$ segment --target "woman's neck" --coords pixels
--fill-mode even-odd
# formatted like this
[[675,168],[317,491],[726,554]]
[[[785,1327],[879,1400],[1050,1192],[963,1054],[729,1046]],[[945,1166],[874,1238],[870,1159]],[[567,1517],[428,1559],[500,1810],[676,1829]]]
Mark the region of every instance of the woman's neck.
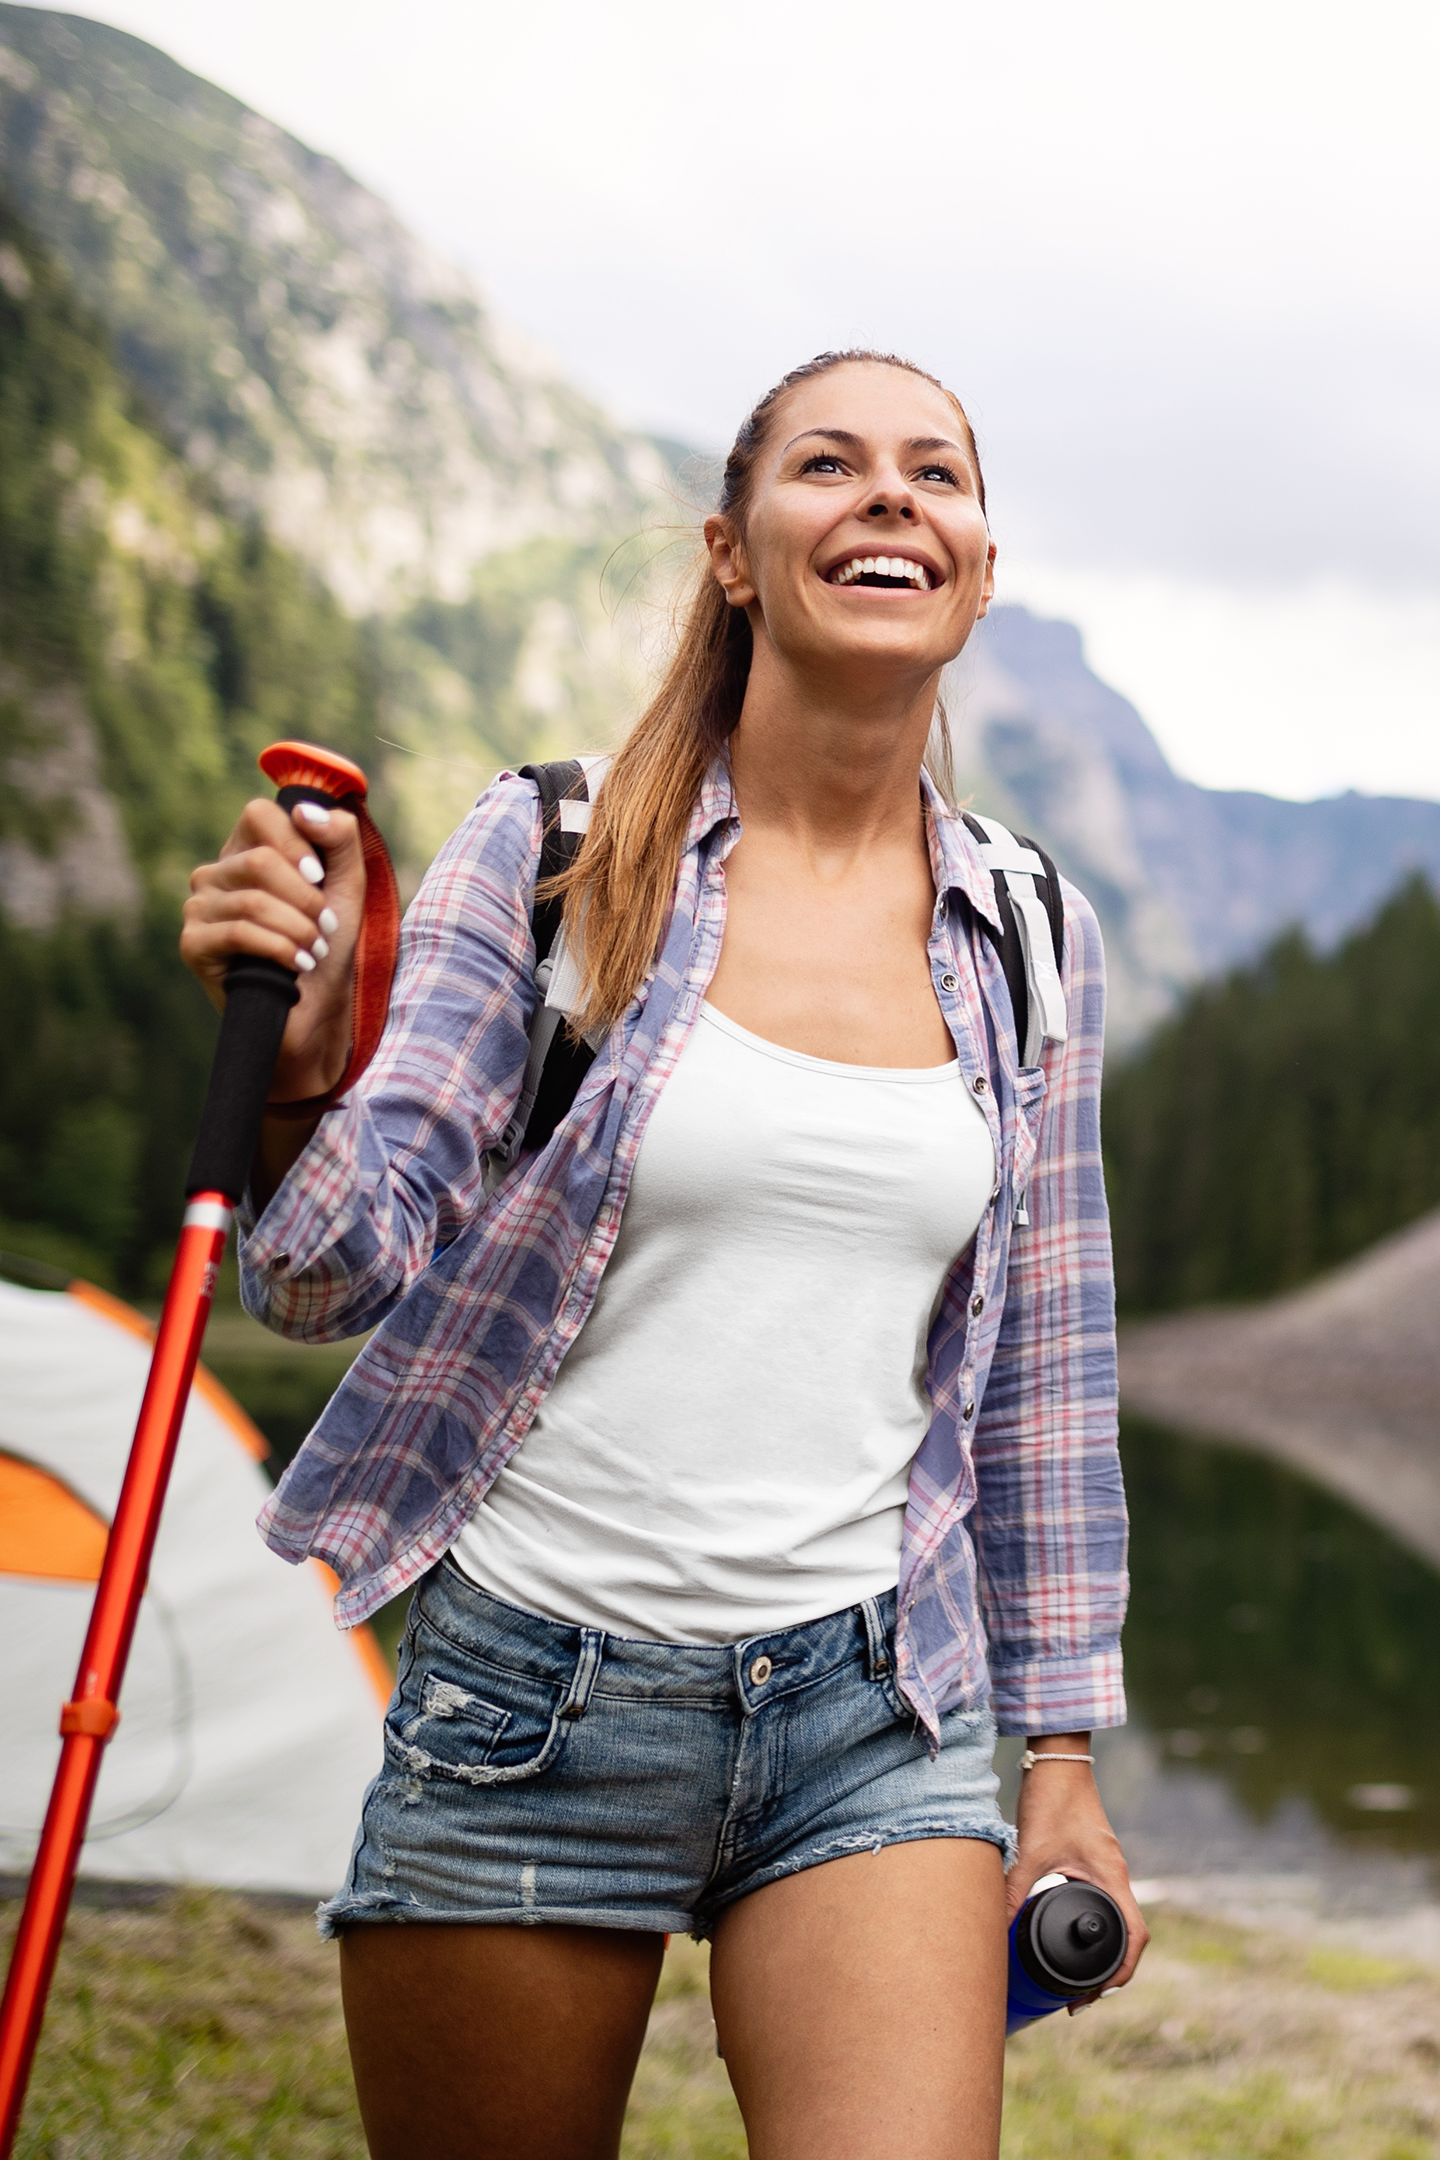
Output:
[[801,678],[762,643],[758,643],[741,717],[730,741],[731,765],[742,818],[747,830],[784,828],[792,841],[822,852],[883,844],[915,833],[919,776],[934,709],[938,677],[897,688],[893,680],[865,695],[865,686]]

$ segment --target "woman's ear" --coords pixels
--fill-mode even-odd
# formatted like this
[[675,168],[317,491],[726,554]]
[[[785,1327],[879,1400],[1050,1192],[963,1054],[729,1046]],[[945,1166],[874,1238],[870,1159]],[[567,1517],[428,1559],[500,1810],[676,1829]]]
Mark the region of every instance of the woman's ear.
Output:
[[745,566],[743,543],[727,518],[719,514],[713,514],[704,521],[704,536],[712,571],[724,591],[728,604],[734,607],[748,607],[756,599],[756,592]]
[[996,555],[996,544],[992,541],[988,544],[986,565],[976,620],[980,619],[987,613],[989,603],[993,599],[995,587],[994,570]]

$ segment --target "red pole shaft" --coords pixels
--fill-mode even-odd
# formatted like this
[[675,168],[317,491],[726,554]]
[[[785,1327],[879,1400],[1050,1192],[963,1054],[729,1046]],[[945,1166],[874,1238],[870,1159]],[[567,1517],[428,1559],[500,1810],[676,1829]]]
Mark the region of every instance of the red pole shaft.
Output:
[[0,2160],[10,2160],[106,1741],[119,1721],[117,1705],[186,1407],[231,1218],[231,1202],[220,1192],[200,1192],[188,1201],[129,1460],[110,1534],[72,1698],[61,1711],[62,1752],[12,1957],[0,2018]]

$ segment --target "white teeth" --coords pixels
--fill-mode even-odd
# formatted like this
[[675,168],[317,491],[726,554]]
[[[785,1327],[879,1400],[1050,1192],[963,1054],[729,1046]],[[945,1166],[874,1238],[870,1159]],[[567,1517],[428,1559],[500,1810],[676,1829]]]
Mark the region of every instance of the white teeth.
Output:
[[931,579],[924,565],[904,557],[879,557],[855,558],[832,573],[831,582],[838,585],[848,585],[863,575],[876,575],[894,578],[904,578],[918,589],[924,591],[931,590]]

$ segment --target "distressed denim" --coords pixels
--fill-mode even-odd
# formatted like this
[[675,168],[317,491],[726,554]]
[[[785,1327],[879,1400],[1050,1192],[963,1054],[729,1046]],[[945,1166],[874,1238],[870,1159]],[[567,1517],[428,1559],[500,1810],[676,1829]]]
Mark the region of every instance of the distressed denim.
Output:
[[988,1707],[946,1713],[933,1760],[924,1728],[895,1687],[893,1594],[815,1621],[722,1647],[648,1643],[553,1622],[493,1599],[444,1561],[426,1577],[413,1603],[384,1734],[384,1768],[368,1790],[345,1888],[320,1913],[326,1935],[358,1922],[581,1924],[706,1935],[727,1905],[763,1885],[830,1859],[923,1838],[985,1839],[1013,1859],[1015,1834],[997,1810],[993,1717]]

